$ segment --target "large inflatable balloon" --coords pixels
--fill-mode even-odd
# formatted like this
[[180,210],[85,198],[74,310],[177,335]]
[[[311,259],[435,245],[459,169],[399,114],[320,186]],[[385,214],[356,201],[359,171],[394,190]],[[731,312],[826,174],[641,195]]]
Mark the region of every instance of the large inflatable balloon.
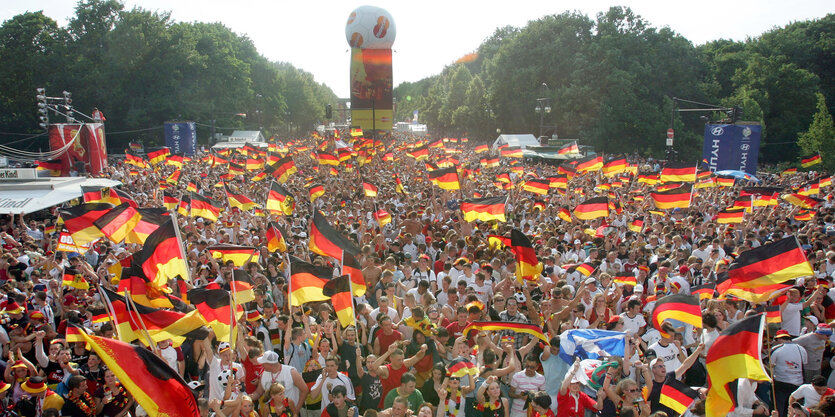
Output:
[[379,7],[365,5],[357,8],[350,14],[346,24],[346,39],[352,48],[371,49],[391,49],[396,36],[396,29],[394,21],[388,11]]

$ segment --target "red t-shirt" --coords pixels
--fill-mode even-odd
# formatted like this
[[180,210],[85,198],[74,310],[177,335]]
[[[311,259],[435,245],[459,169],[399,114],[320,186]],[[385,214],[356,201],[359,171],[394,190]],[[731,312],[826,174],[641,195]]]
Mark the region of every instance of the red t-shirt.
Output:
[[557,399],[558,408],[556,413],[561,417],[583,417],[585,414],[585,410],[589,409],[593,410],[597,402],[583,392],[578,392],[579,396],[576,398],[571,395],[570,391],[566,391],[565,395],[558,394]]
[[393,334],[387,335],[381,330],[377,331],[376,337],[379,341],[380,345],[380,350],[381,354],[387,351],[387,350],[392,343],[399,341],[403,339],[402,335],[399,331],[395,330],[392,331]]
[[254,392],[257,388],[264,370],[263,366],[253,361],[248,357],[248,356],[241,362],[244,368],[245,374],[245,384],[246,392],[250,393]]
[[388,368],[388,378],[381,378],[381,383],[383,390],[383,394],[381,398],[381,402],[380,407],[382,409],[384,400],[389,392],[394,389],[398,388],[401,384],[401,379],[402,375],[406,373],[408,369],[405,365],[401,365],[400,369],[395,370],[391,364],[386,364],[385,367]]
[[[462,326],[456,321],[446,326],[446,328],[449,333],[451,340],[455,341],[454,340],[463,335],[463,330],[472,323],[467,322]],[[468,344],[473,347],[473,343],[472,337],[476,332],[470,332],[470,338],[468,338]]]

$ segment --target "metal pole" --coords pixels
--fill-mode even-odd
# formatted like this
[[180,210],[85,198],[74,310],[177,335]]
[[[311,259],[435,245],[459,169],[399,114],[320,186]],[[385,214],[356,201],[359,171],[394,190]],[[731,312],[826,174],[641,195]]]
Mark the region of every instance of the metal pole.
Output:
[[540,127],[539,138],[538,138],[540,141],[543,135],[544,119],[545,108],[544,110],[544,100],[540,99],[536,101],[538,101],[538,106],[540,109]]
[[216,134],[215,127],[215,122],[214,116],[211,120],[211,135],[209,141],[209,146],[212,146],[214,143]]

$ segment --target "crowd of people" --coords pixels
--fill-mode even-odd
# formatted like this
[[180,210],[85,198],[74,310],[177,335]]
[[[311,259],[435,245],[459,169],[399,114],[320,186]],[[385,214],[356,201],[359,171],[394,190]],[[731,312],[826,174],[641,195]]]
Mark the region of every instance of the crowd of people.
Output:
[[[523,179],[557,176],[558,164],[504,157],[496,167],[484,167],[473,143],[447,141],[428,148],[428,159],[410,157],[416,142],[371,141],[361,162],[355,154],[332,169],[310,156],[322,142],[335,155],[334,140],[310,137],[283,144],[280,153],[292,156],[297,170],[282,185],[295,196],[291,215],[226,208],[217,221],[176,213],[191,276],[188,286],[227,285],[234,265],[213,258],[206,248],[225,243],[258,247],[261,257],[244,266],[255,283],[255,299],[245,308],[258,316],[241,316],[234,345],[215,336],[182,342],[162,341],[152,350],[189,383],[204,416],[392,417],[663,416],[680,415],[660,401],[662,385],[672,377],[701,393],[684,415],[705,416],[704,397],[709,385],[704,362],[713,342],[730,324],[779,304],[779,320],[768,325],[761,357],[774,382],[739,381],[734,416],[835,416],[835,364],[831,350],[835,267],[835,232],[831,187],[822,188],[812,220],[795,220],[798,208],[786,202],[752,209],[739,224],[718,224],[717,211],[730,206],[748,181],[738,180],[734,186],[697,189],[688,208],[656,211],[649,193],[655,186],[638,180],[638,172],[657,172],[663,164],[635,156],[627,159],[636,169],[608,177],[598,170],[569,178],[568,185],[540,195],[519,188]],[[82,325],[92,334],[115,338],[113,324],[92,319],[104,302],[94,284],[116,290],[110,267],[140,249],[139,245],[101,239],[83,254],[58,251],[55,211],[0,217],[3,376],[0,415],[112,417],[148,415],[85,342],[66,342],[68,325]],[[761,304],[718,294],[701,298],[703,329],[670,321],[655,329],[650,318],[655,300],[669,294],[690,294],[692,288],[715,282],[738,254],[787,236],[797,237],[815,273]],[[310,226],[315,209],[362,250],[358,258],[367,289],[354,299],[355,324],[342,327],[329,301],[296,305],[290,302],[287,254],[339,273],[341,259],[320,256],[309,250]],[[187,187],[226,205],[226,187],[263,205],[273,179],[252,180],[262,169],[229,176],[227,165],[206,162],[204,152],[180,164],[161,163],[143,168],[114,161],[105,175],[118,181],[139,207],[163,207],[163,192],[188,195]],[[577,358],[561,355],[561,334],[573,329],[602,329],[626,333],[624,355],[603,356],[591,370]],[[490,236],[509,236],[511,228],[524,232],[543,265],[541,275],[523,280],[516,276],[517,261],[509,247],[491,241]],[[506,222],[465,222],[460,209],[463,199],[507,194]],[[607,216],[592,220],[565,219],[561,212],[599,194],[618,202]],[[459,166],[460,190],[444,191],[427,179],[427,163]],[[791,189],[821,176],[817,171],[761,176],[759,185]],[[463,330],[477,321],[536,325],[546,337],[510,330]],[[271,220],[286,230],[287,253],[268,252],[266,230]],[[80,271],[92,287],[88,290],[61,285],[65,269]],[[307,192],[312,184],[323,184],[325,193],[311,202]],[[378,186],[377,197],[365,196],[362,182]],[[635,277],[635,285],[613,282],[625,272]],[[588,275],[575,267],[582,263],[596,266]],[[380,210],[390,213],[391,221],[381,226]],[[181,171],[177,183],[165,183],[175,170]],[[495,179],[507,172],[510,186]],[[636,231],[634,219],[644,220]]]

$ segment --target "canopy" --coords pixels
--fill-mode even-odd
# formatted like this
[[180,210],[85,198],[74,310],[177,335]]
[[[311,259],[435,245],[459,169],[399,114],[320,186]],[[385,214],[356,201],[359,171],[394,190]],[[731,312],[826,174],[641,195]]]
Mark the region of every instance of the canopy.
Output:
[[[25,179],[0,179],[0,214],[17,214],[22,213],[27,214],[51,207],[82,196],[81,187],[86,186],[112,187],[121,185],[121,182],[102,178],[68,177],[37,177]],[[23,170],[8,170],[12,171],[25,171]]]
[[533,134],[502,134],[493,142],[492,149],[494,152],[500,145],[507,144],[511,147],[517,147],[522,149],[533,146],[540,146],[540,143]]

